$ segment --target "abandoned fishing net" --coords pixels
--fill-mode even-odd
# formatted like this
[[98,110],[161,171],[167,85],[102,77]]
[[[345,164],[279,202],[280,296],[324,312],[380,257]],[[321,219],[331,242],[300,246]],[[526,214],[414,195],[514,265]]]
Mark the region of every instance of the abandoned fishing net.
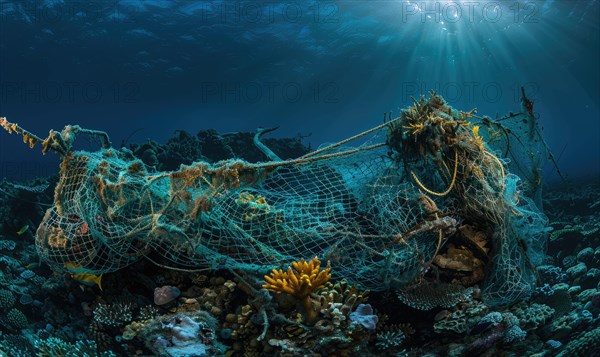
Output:
[[[467,220],[483,229],[490,236],[491,258],[485,279],[484,296],[491,304],[506,304],[528,295],[535,285],[533,268],[543,257],[547,220],[530,198],[523,195],[519,178],[507,170],[507,154],[487,143],[518,136],[524,146],[528,142],[525,134],[498,135],[501,123],[452,108],[433,92],[429,98],[422,97],[397,117],[360,135],[369,139],[357,147],[347,146],[355,137],[310,153],[297,159],[253,164],[239,160],[227,160],[216,163],[196,162],[171,172],[152,172],[127,149],[113,149],[105,133],[68,125],[61,133],[54,131],[44,140],[2,118],[0,124],[10,132],[20,134],[31,147],[40,141],[44,151],[51,150],[61,154],[60,179],[55,191],[54,204],[46,213],[37,231],[36,243],[39,256],[55,270],[64,270],[67,266],[95,274],[114,272],[145,257],[182,268],[230,269],[263,272],[302,258],[318,257],[330,261],[333,273],[364,289],[376,291],[409,285],[421,277],[461,222]],[[83,134],[99,138],[103,147],[96,152],[72,150],[75,136]]]

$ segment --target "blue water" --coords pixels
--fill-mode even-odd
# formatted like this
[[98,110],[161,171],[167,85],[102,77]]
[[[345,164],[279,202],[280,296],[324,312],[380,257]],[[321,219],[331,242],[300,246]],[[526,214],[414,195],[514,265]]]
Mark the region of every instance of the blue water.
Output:
[[[0,2],[0,114],[41,134],[69,123],[106,130],[117,144],[137,128],[144,128],[131,139],[165,141],[176,128],[196,132],[211,127],[223,132],[255,130],[259,126],[281,126],[275,136],[308,135],[313,147],[338,140],[380,123],[383,113],[411,105],[411,98],[435,89],[458,109],[469,110],[477,106],[479,114],[492,116],[519,110],[520,86],[524,86],[533,100],[547,141],[563,169],[571,178],[600,174],[599,68],[598,1],[516,1],[512,2],[356,1],[265,2],[189,1],[4,1]],[[16,139],[1,140],[0,159],[8,176],[30,176],[43,169],[47,159],[40,162],[37,154],[20,152],[21,170],[11,166]],[[558,179],[549,167],[545,172],[549,181]]]
[[[600,1],[520,1],[349,0],[333,1],[122,1],[0,0],[0,116],[43,138],[69,124],[107,132],[116,151],[98,151],[98,142],[78,138],[75,148],[90,151],[65,156],[59,178],[59,155],[27,149],[22,137],[0,131],[0,356],[176,356],[241,355],[460,356],[598,356],[600,344]],[[146,180],[148,176],[199,160],[214,162],[238,157],[253,163],[268,158],[251,140],[258,127],[277,128],[262,141],[283,159],[296,158],[326,144],[338,142],[403,114],[401,110],[432,90],[442,96],[450,107],[484,117],[524,120],[493,133],[479,117],[475,126],[462,126],[445,104],[436,106],[437,120],[453,119],[453,132],[443,144],[430,138],[450,127],[429,125],[425,143],[417,142],[419,130],[410,125],[374,139],[379,148],[333,159],[261,170],[249,165],[216,174],[177,173]],[[271,282],[292,272],[292,262],[311,259],[320,273],[298,274],[299,287],[291,293]],[[513,147],[493,146],[492,140],[507,136]],[[525,114],[523,93],[534,106]],[[241,188],[228,180],[242,177]]]

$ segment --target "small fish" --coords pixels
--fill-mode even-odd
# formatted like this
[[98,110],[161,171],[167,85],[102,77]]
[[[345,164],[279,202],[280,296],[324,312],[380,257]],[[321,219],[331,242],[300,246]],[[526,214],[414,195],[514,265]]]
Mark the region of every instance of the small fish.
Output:
[[98,275],[87,273],[81,273],[79,274],[74,274],[73,273],[72,278],[84,285],[89,286],[97,285],[100,289],[101,290],[103,290],[102,287],[101,283],[102,275]]
[[71,273],[71,277],[79,282],[84,285],[89,286],[97,285],[103,291],[101,283],[102,274],[98,275],[86,272],[84,268],[71,262],[64,264],[64,267]]
[[23,234],[28,231],[29,227],[29,225],[25,225],[20,229],[18,230],[16,234],[19,236]]

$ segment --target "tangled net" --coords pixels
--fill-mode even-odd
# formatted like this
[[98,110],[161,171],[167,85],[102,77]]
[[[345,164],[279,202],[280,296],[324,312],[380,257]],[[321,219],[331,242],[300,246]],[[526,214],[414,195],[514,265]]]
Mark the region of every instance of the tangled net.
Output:
[[[61,153],[60,180],[55,190],[54,205],[46,213],[37,231],[36,243],[39,256],[56,270],[65,270],[66,266],[96,274],[114,272],[145,257],[154,261],[165,259],[180,268],[232,269],[263,272],[302,258],[315,256],[332,262],[332,273],[364,289],[375,291],[411,284],[425,273],[433,259],[460,222],[467,219],[485,229],[491,237],[493,261],[485,282],[485,296],[491,304],[507,304],[530,293],[535,282],[532,267],[542,259],[546,220],[530,199],[519,195],[518,178],[506,171],[504,161],[491,152],[479,130],[474,112],[459,112],[447,105],[441,97],[433,93],[416,101],[397,118],[359,135],[292,160],[252,164],[238,160],[183,165],[177,171],[152,173],[126,149],[113,150],[105,133],[68,125],[61,133],[53,132],[44,140],[2,118],[0,124],[10,132],[20,134],[31,147],[41,141],[45,150]],[[96,152],[74,151],[71,144],[80,133],[101,139],[103,148]],[[367,142],[355,148],[344,147],[349,141],[372,134]]]

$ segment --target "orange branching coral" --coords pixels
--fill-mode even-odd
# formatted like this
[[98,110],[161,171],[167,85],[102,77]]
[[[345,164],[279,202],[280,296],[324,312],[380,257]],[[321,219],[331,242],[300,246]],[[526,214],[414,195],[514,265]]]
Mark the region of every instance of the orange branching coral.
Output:
[[288,267],[287,271],[273,269],[270,275],[264,275],[265,281],[263,287],[274,293],[286,293],[298,299],[301,306],[305,309],[308,321],[313,320],[316,316],[316,312],[313,308],[310,294],[315,292],[323,287],[331,279],[330,267],[321,270],[321,262],[316,257],[307,262],[303,260],[297,262],[293,262],[291,267]]

